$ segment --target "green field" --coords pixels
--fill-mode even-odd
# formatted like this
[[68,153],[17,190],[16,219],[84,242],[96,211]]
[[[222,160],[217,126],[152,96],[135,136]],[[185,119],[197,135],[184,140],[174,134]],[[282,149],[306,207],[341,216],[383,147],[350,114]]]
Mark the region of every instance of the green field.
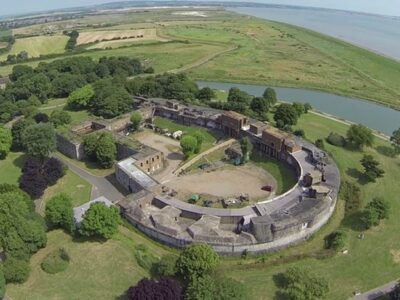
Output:
[[[214,53],[217,53],[225,49],[225,46],[194,43],[186,43],[172,42],[170,43],[160,43],[139,45],[126,48],[122,48],[110,50],[96,51],[79,54],[76,56],[89,56],[96,60],[104,56],[122,56],[135,57],[143,60],[145,64],[154,68],[156,72],[165,72],[171,70],[178,69],[190,64],[192,64]],[[0,75],[7,75],[11,73],[14,65],[0,66]],[[29,62],[24,65],[35,67],[42,61],[46,62],[50,62],[56,59],[48,59]],[[59,59],[64,56],[57,58]]]
[[48,36],[32,37],[17,39],[15,43],[12,47],[10,52],[0,56],[0,60],[5,60],[9,54],[17,54],[23,51],[28,52],[29,57],[39,57],[40,55],[64,53],[66,44],[68,40],[68,37],[63,35],[59,35],[55,36]]
[[154,122],[157,127],[164,129],[168,129],[170,133],[177,131],[181,131],[185,134],[191,135],[196,132],[200,132],[204,135],[204,140],[201,149],[201,153],[213,147],[219,136],[218,134],[208,130],[202,127],[190,126],[179,124],[168,119],[163,118],[159,117],[156,117]]
[[21,174],[21,167],[23,166],[24,160],[24,154],[19,152],[10,152],[6,159],[2,160],[0,160],[0,184],[4,183],[13,184],[17,184],[19,178]]
[[279,86],[302,87],[323,90],[334,93],[355,96],[387,104],[396,107],[400,107],[400,88],[396,81],[400,74],[400,63],[343,42],[307,30],[284,24],[255,19],[237,17],[233,20],[215,24],[198,24],[182,26],[173,26],[165,28],[165,34],[174,38],[183,38],[198,42],[219,42],[238,45],[238,49],[222,55],[190,71],[190,75],[194,78],[202,80],[264,84]]

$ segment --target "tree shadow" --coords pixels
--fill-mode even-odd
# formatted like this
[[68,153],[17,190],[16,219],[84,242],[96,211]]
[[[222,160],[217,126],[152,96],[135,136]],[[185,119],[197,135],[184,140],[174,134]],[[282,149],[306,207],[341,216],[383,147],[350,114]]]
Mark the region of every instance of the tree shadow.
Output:
[[354,231],[361,232],[366,230],[364,223],[361,220],[361,218],[363,214],[361,211],[357,211],[359,212],[355,212],[350,215],[347,216],[342,220],[341,225],[350,229]]
[[360,185],[364,185],[368,183],[369,183],[369,181],[365,175],[362,172],[355,168],[349,168],[346,170],[346,174],[351,177],[355,179],[357,179],[357,181]]
[[116,297],[115,296],[115,300],[126,300],[130,299],[128,297],[128,290],[125,291],[120,295]]
[[76,229],[75,232],[71,233],[72,239],[74,243],[98,243],[103,244],[107,242],[107,239],[99,237],[89,237],[80,235]]
[[185,157],[183,154],[176,152],[172,152],[174,153],[170,153],[167,155],[167,159],[170,160],[177,160],[182,161],[186,158]]
[[395,150],[391,147],[385,146],[380,146],[376,147],[377,152],[383,155],[388,157],[393,158],[396,156]]
[[286,292],[282,291],[280,291],[278,290],[275,294],[273,299],[276,300],[288,300],[289,298]]
[[13,163],[16,167],[21,168],[22,168],[25,162],[28,157],[26,154],[22,154],[24,155],[18,156],[15,160],[14,158]]
[[272,278],[277,288],[286,288],[288,283],[284,273],[277,273],[279,274],[274,274]]

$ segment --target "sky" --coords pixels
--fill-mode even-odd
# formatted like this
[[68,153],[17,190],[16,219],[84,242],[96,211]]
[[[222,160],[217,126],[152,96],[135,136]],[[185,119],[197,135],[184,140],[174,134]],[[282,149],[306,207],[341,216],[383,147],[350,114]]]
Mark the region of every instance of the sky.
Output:
[[[348,10],[379,14],[400,16],[400,0],[254,0],[250,2],[259,2],[277,4],[320,7],[327,8]],[[1,8],[0,15],[7,15],[27,13],[40,11],[74,7],[105,3],[106,2],[119,2],[122,0],[11,0],[0,0]],[[246,2],[245,0],[241,0],[241,2]]]

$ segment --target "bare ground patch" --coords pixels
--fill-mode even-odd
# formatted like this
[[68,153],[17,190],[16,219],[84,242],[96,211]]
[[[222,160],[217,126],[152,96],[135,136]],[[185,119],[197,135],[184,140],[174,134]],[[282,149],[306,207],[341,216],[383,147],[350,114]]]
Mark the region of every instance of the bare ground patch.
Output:
[[127,30],[109,31],[96,31],[80,32],[77,42],[77,45],[89,44],[89,43],[109,41],[115,40],[126,39],[135,39],[139,40],[150,39],[157,39],[157,33],[155,28],[148,29]]
[[246,165],[236,167],[227,165],[214,171],[208,172],[204,171],[182,176],[167,183],[166,186],[178,191],[177,197],[184,201],[189,199],[187,197],[192,194],[209,195],[222,198],[237,197],[243,194],[248,194],[252,202],[268,198],[274,195],[260,189],[266,185],[270,185],[276,189],[277,183],[273,176],[263,169],[250,163]]

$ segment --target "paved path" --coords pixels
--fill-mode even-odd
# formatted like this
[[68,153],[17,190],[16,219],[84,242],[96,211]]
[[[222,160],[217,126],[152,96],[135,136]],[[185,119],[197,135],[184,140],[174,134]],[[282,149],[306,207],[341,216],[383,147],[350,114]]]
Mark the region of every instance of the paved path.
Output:
[[353,300],[371,300],[376,299],[385,295],[389,293],[394,287],[398,282],[398,280],[396,280],[391,282],[377,288],[364,293],[360,295],[354,297]]
[[88,182],[93,185],[91,197],[92,200],[100,196],[104,196],[114,203],[118,202],[124,198],[124,196],[107,178],[103,177],[95,176],[83,169],[64,159],[56,154],[55,156],[62,161],[68,166],[70,170]]
[[213,152],[222,148],[231,146],[232,144],[236,142],[236,140],[234,139],[230,139],[222,143],[218,144],[204,152],[195,157],[188,162],[183,165],[173,172],[174,174],[178,175],[181,171],[186,169],[201,159],[205,156]]

